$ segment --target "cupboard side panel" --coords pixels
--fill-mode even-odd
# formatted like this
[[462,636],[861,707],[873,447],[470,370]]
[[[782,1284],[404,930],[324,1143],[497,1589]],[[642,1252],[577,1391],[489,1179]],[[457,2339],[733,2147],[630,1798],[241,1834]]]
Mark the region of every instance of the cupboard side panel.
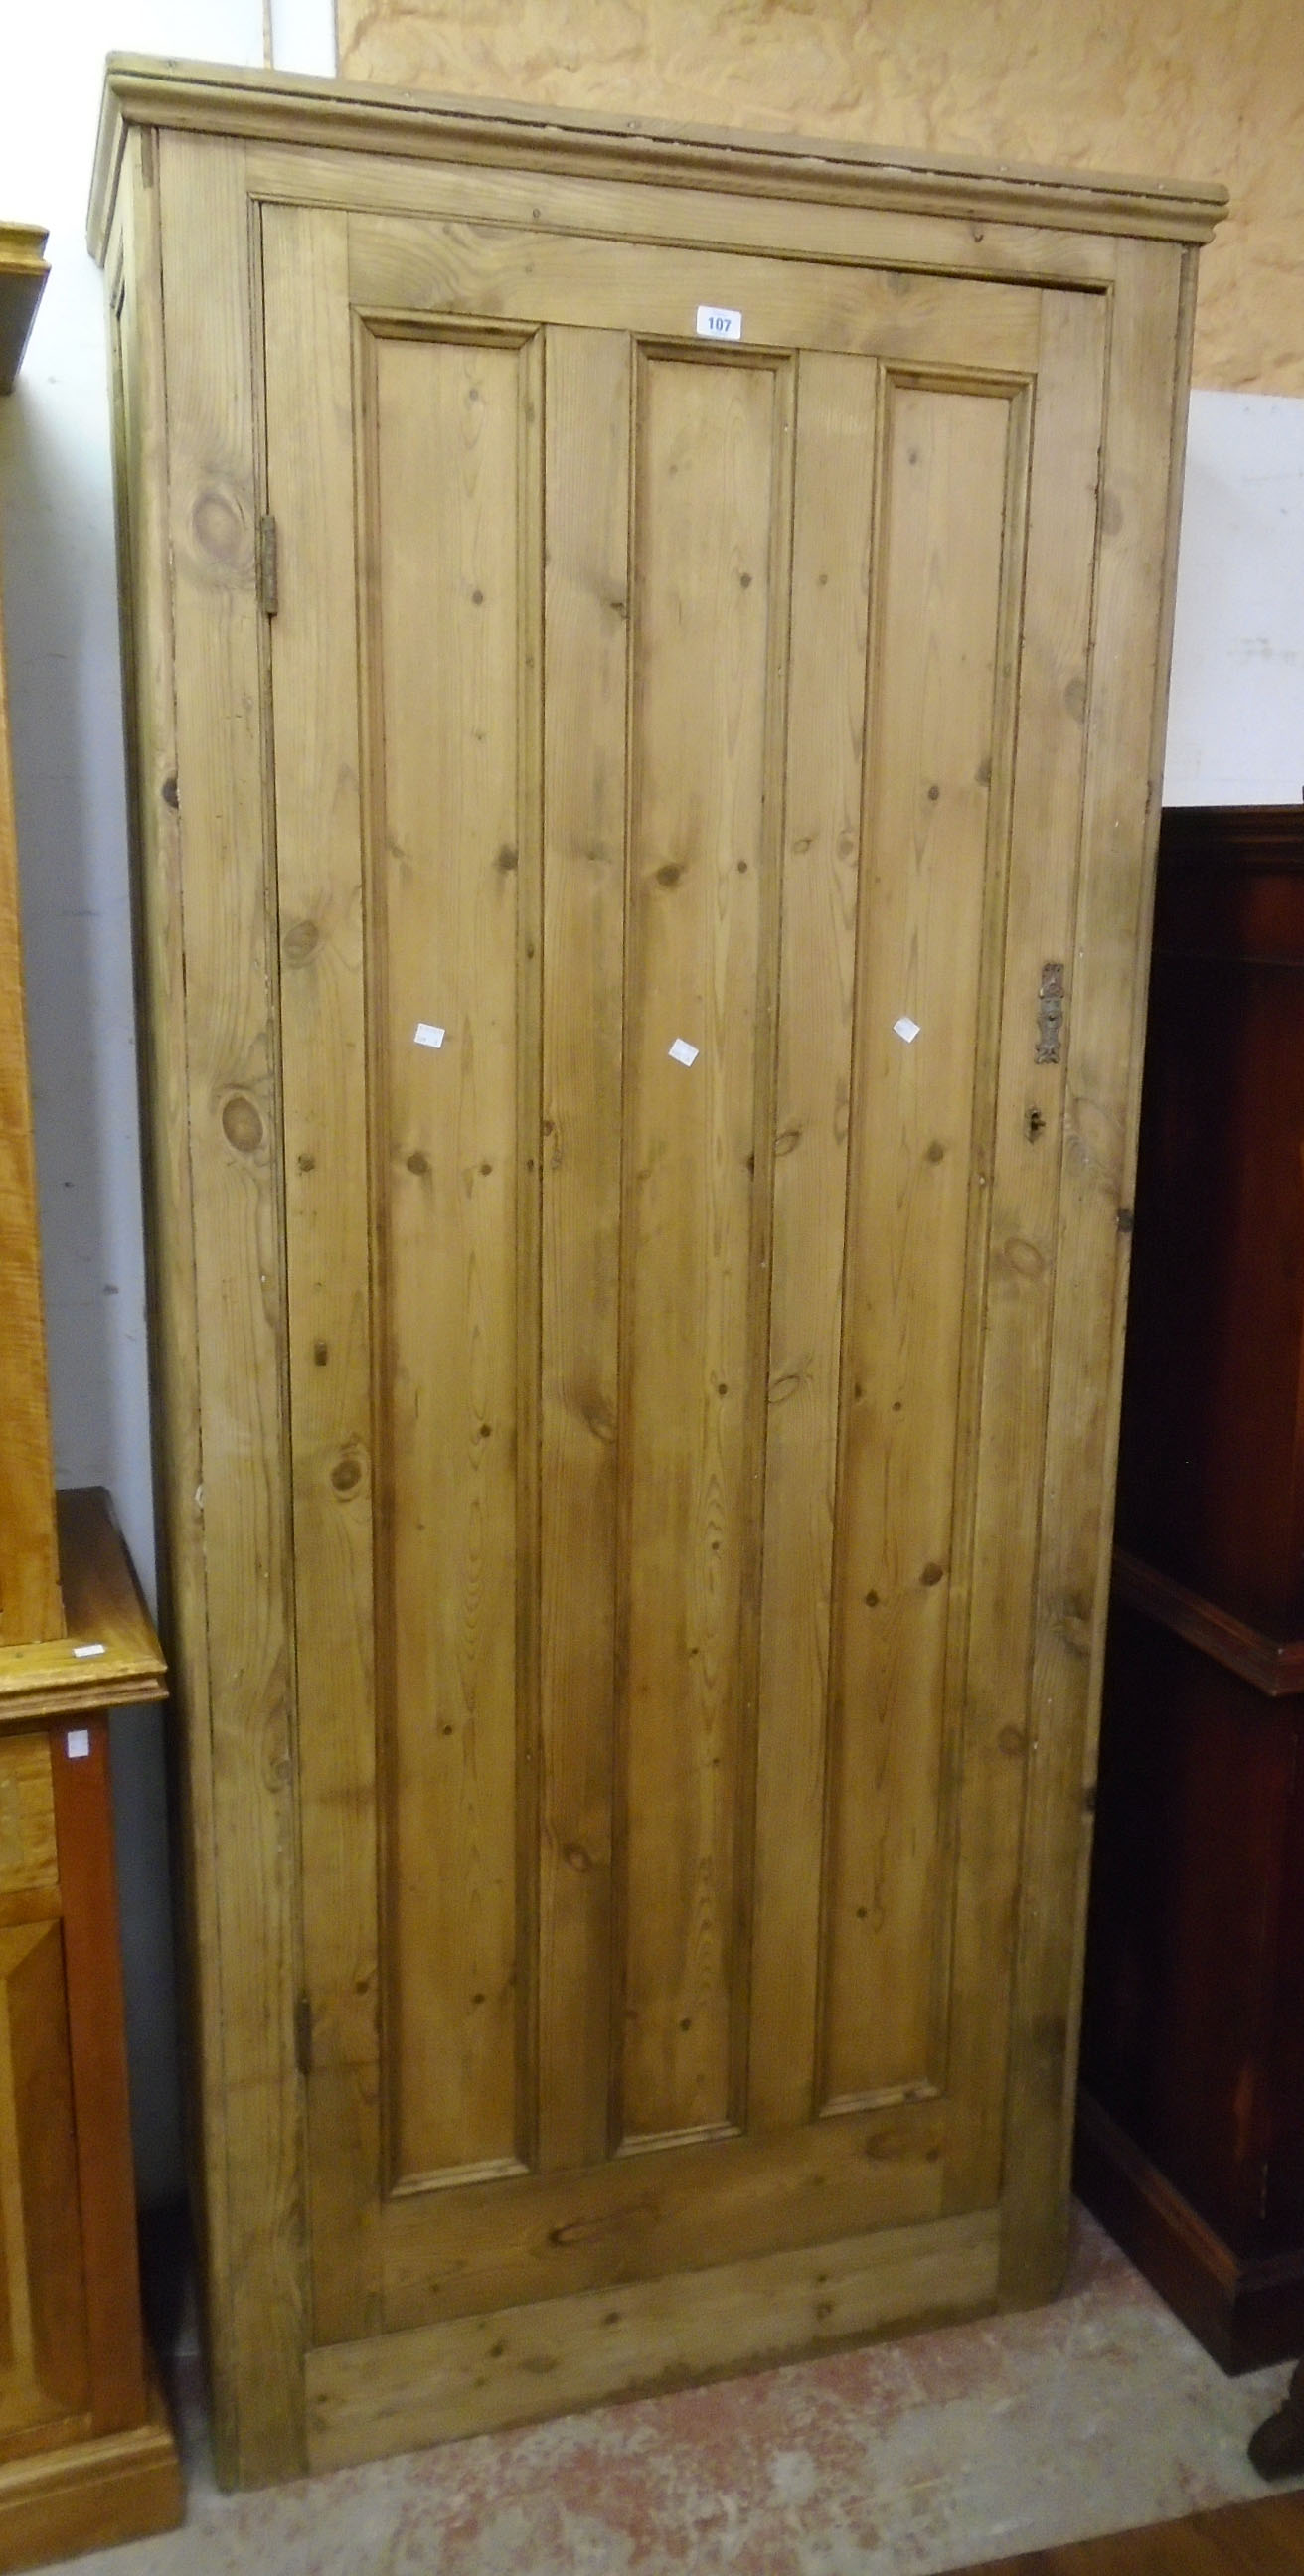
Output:
[[[170,1696],[177,1736],[189,2019],[187,2144],[193,2209],[206,2267],[217,2282],[228,2278],[224,2144],[226,2101],[222,2077],[198,1350],[185,987],[185,932],[174,697],[165,356],[159,204],[153,137],[136,132],[127,138],[127,178],[119,196],[117,240],[108,265],[119,602],[125,691],[128,800],[142,1126],[155,1506],[161,1633],[167,1640]],[[212,2296],[209,2309],[215,2436],[220,2457],[230,2457],[229,2322],[224,2299]]]
[[539,2087],[539,2162],[543,2169],[601,2161],[609,2149],[612,2025],[611,1956],[616,1663],[615,1641],[621,1096],[626,812],[630,343],[622,334],[550,330],[546,364],[546,513],[543,1114],[542,1135]]
[[808,353],[800,361],[793,554],[781,974],[773,1159],[773,1272],[768,1387],[764,1574],[758,1692],[756,1878],[748,2112],[755,2129],[790,2126],[813,2116],[840,1351],[857,905],[860,876],[867,637],[874,485],[877,371],[873,361]]
[[681,360],[644,353],[638,375],[635,462],[632,821],[626,991],[622,1356],[623,2022],[619,2132],[627,2142],[733,2125],[741,2109],[734,2021],[744,1969],[751,1714],[746,1685],[756,1604],[750,1584],[764,1395],[753,1286],[754,1169],[767,1155],[769,855],[765,798],[771,693],[771,620],[787,610],[774,559],[785,373],[768,364]]
[[1137,1118],[1194,282],[1194,255],[1158,243],[1120,242],[1113,302],[1103,446],[1075,993],[1066,1028],[1067,1102],[1032,1672],[1033,1745],[1024,1824],[1023,1894],[1016,1957],[1013,2044],[1007,2101],[1001,2291],[1010,2304],[1049,2296],[1060,2283],[1067,2254],[1072,2102],[1090,1824],[1090,1794],[1107,1594],[1127,1257]]
[[290,1392],[291,1408],[304,1979],[311,2019],[309,2200],[315,2340],[362,2332],[376,2320],[375,2210],[379,2176],[372,1537],[371,1335],[354,508],[353,392],[345,217],[273,207],[263,217],[269,500],[276,515],[280,569],[278,614],[272,624]]
[[952,1617],[967,1580],[967,1538],[960,1525],[970,1466],[956,1428],[965,1353],[970,1228],[977,1211],[974,1121],[982,1117],[979,1047],[990,871],[1004,856],[989,849],[1011,425],[1009,396],[888,380],[859,948],[845,1309],[832,1737],[820,2081],[823,2104],[939,2086],[945,2078],[938,2002],[950,1904],[946,1769],[955,1723],[947,1661]]
[[257,488],[250,223],[242,146],[167,133],[159,148],[164,311],[172,319],[167,348],[169,539],[173,571],[178,788],[186,917],[185,993],[202,1475],[218,1960],[220,2089],[231,2118],[216,2128],[228,2192],[226,2258],[216,2298],[227,2325],[217,2344],[224,2473],[249,2482],[290,2473],[303,2462],[302,2361],[304,2334],[300,2104],[293,2049],[293,2000],[298,1985],[289,1665],[288,1465],[281,1370],[285,1325],[277,1178],[276,1005],[263,722],[263,642],[255,583]]
[[368,910],[384,980],[377,1002],[375,1189],[379,1267],[378,1349],[382,1452],[387,2027],[391,2176],[397,2183],[519,2163],[525,2143],[519,2066],[527,1974],[519,1939],[517,1691],[524,1689],[517,1625],[530,1560],[528,1422],[521,1417],[518,1291],[538,1146],[519,1127],[520,862],[538,863],[521,796],[522,457],[527,385],[524,349],[472,333],[375,340],[373,483],[367,533],[375,718]]

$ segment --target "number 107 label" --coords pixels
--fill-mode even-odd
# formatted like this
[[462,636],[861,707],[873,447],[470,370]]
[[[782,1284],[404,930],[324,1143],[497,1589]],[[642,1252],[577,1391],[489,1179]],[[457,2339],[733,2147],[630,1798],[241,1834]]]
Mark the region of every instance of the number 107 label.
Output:
[[742,312],[737,310],[702,305],[696,309],[696,335],[718,340],[740,341],[742,337]]

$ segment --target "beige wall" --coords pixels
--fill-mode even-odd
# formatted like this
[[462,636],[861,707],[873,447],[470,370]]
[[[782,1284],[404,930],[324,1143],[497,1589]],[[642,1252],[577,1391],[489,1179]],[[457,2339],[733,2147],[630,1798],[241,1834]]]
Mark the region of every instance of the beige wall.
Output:
[[388,84],[824,135],[1067,166],[1225,182],[1233,212],[1203,257],[1195,371],[1197,385],[1304,394],[1304,0],[369,0],[337,0],[340,75]]

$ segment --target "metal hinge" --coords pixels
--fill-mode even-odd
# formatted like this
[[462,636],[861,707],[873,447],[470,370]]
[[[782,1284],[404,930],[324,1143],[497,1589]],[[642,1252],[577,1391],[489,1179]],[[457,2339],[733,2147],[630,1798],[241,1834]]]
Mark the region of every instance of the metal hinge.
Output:
[[302,1992],[296,1999],[294,2010],[294,2037],[296,2065],[301,2076],[306,2079],[312,2074],[313,2046],[313,2027],[310,1997]]
[[261,612],[270,618],[277,615],[279,604],[278,544],[276,519],[270,514],[259,519],[256,563],[258,600]]

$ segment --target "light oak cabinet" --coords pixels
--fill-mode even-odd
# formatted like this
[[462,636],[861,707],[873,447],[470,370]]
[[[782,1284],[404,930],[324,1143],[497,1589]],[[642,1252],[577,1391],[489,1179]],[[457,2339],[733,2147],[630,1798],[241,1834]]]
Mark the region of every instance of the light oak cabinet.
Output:
[[916,165],[832,147],[685,135],[126,61],[111,65],[92,218],[114,315],[152,1145],[157,1335],[178,1685],[184,1699],[210,2308],[223,2464],[238,2479],[322,2464],[1054,2288],[1063,2256],[1080,1926],[1158,747],[1194,263],[1221,194]]
[[[3,638],[0,634],[0,2571],[171,2528],[183,2514],[178,2458],[145,2349],[142,2327],[108,1760],[108,1710],[165,1696],[163,1662],[105,1493],[54,1493],[21,956],[18,863]],[[0,395],[10,394],[46,276],[42,231],[0,223]]]

